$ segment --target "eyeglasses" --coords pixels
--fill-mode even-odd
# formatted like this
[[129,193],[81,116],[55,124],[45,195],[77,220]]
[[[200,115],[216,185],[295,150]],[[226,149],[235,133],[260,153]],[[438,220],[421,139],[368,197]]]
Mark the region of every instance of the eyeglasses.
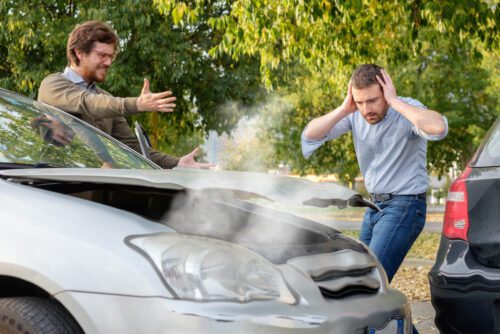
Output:
[[117,55],[116,53],[110,54],[103,52],[95,50],[92,50],[90,51],[96,53],[100,60],[101,61],[106,61],[109,59],[111,62],[115,60]]

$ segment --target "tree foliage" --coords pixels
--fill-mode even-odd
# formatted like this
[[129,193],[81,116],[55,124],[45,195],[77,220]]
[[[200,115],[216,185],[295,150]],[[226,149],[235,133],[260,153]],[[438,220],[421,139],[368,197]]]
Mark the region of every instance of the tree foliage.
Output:
[[230,56],[235,60],[250,56],[259,61],[261,78],[266,87],[293,103],[294,107],[284,113],[272,115],[271,127],[267,129],[267,139],[275,145],[276,157],[289,163],[300,172],[313,171],[323,173],[336,172],[345,180],[351,180],[358,172],[350,136],[325,145],[308,162],[300,155],[300,133],[311,118],[321,115],[337,106],[345,95],[347,83],[353,69],[359,64],[373,62],[386,67],[396,83],[399,95],[416,97],[429,107],[443,113],[449,120],[450,132],[446,140],[429,144],[429,167],[442,174],[456,160],[462,166],[471,155],[484,133],[498,115],[498,91],[489,88],[498,74],[482,62],[483,57],[492,58],[498,65],[498,11],[494,1],[465,1],[397,0],[387,1],[365,0],[344,1],[328,0],[201,0],[192,1],[168,0],[154,0],[163,14],[172,16],[177,24],[188,26],[202,20],[207,7],[217,5],[226,8],[219,17],[211,17],[207,22],[222,38],[209,52],[214,57]]
[[206,11],[213,6],[219,6],[225,9],[219,17],[211,17],[207,22],[214,29],[223,33],[222,39],[211,51],[212,55],[229,55],[236,59],[249,55],[259,55],[261,64],[262,75],[268,86],[272,85],[272,70],[277,68],[281,62],[297,61],[313,70],[320,70],[326,64],[332,63],[340,66],[339,71],[345,66],[351,67],[359,62],[381,60],[385,63],[400,62],[418,54],[425,43],[434,43],[443,36],[447,39],[457,39],[461,42],[477,37],[486,44],[489,48],[498,44],[498,34],[496,6],[483,1],[464,1],[398,0],[388,1],[366,0],[342,1],[316,0],[199,0],[193,1],[163,0],[155,0],[163,13],[172,15],[174,22],[187,25],[195,24],[204,18]]
[[342,102],[351,72],[359,63],[374,62],[386,67],[396,83],[399,95],[417,98],[429,107],[447,115],[451,131],[446,140],[429,144],[429,166],[441,174],[455,161],[464,164],[493,120],[498,116],[498,12],[495,2],[475,0],[396,0],[386,1],[364,0],[343,1],[331,0],[156,0],[152,2],[133,0],[46,1],[0,0],[0,86],[35,97],[39,82],[49,73],[62,70],[66,64],[65,45],[67,36],[75,24],[91,19],[106,21],[116,30],[120,38],[120,53],[103,88],[118,96],[138,96],[144,77],[150,78],[153,92],[170,88],[178,98],[178,106],[173,114],[148,113],[137,116],[152,133],[153,140],[159,148],[175,154],[185,153],[199,143],[207,130],[230,131],[243,115],[255,112],[256,108],[244,108],[237,112],[224,112],[220,106],[231,100],[247,105],[263,99],[262,82],[272,94],[267,101],[283,100],[290,108],[261,108],[265,126],[259,138],[273,148],[272,161],[290,164],[297,172],[338,173],[343,180],[351,180],[359,173],[351,138],[346,136],[325,145],[306,161],[300,153],[300,133],[309,120],[330,110]]

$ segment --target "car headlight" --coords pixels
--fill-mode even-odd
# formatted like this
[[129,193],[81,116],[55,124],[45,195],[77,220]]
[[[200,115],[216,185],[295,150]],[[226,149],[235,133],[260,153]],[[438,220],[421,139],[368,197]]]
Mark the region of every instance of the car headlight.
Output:
[[168,286],[179,298],[200,301],[230,301],[247,302],[253,300],[277,300],[283,303],[290,304],[295,303],[295,298],[288,288],[280,271],[268,261],[259,255],[248,249],[235,244],[219,240],[195,236],[182,235],[171,233],[162,233],[153,235],[132,237],[128,238],[128,243],[134,246],[154,264]]

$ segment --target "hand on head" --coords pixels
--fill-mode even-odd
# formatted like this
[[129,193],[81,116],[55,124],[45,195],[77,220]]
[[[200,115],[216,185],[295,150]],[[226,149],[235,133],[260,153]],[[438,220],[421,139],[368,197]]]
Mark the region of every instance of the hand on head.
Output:
[[352,80],[350,80],[348,86],[348,91],[346,96],[341,106],[341,110],[342,110],[347,114],[355,112],[357,109],[356,103],[354,101],[352,93]]
[[396,100],[397,98],[396,90],[394,85],[390,77],[386,71],[382,69],[380,72],[381,72],[382,77],[381,77],[377,75],[376,78],[380,85],[381,85],[384,95],[384,97],[388,104],[391,105],[392,101]]
[[149,111],[172,112],[176,106],[174,102],[176,98],[171,91],[166,91],[158,93],[151,93],[149,87],[149,81],[145,77],[144,81],[144,85],[142,89],[141,94],[137,100],[137,107],[140,112]]

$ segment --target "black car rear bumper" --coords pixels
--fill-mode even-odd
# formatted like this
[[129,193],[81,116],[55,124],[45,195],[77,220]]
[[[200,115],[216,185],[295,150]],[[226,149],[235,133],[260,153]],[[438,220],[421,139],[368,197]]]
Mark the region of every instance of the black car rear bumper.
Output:
[[436,311],[435,324],[442,333],[500,333],[500,269],[483,266],[476,261],[467,242],[460,240],[450,240],[442,238],[440,248],[436,259],[436,263],[429,274],[429,278],[432,303]]
[[471,291],[465,293],[457,290],[437,288],[431,285],[432,304],[436,311],[435,322],[437,327],[441,333],[471,333],[475,334],[480,333],[484,334],[491,333],[500,333],[500,293],[495,293],[480,291]]

